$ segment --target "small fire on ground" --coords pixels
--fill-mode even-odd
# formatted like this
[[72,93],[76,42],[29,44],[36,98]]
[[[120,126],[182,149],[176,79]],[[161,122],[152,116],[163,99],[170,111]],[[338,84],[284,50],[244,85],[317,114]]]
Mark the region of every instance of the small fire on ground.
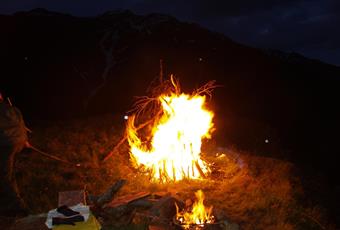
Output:
[[192,226],[203,227],[207,224],[212,224],[215,222],[215,218],[212,214],[212,206],[208,208],[204,206],[204,195],[202,191],[203,190],[198,190],[195,194],[197,200],[189,210],[179,211],[179,209],[177,205],[176,206],[177,212],[176,216],[176,220],[184,229],[188,229]]
[[201,159],[201,151],[202,139],[206,138],[210,138],[213,127],[212,119],[214,113],[206,108],[206,96],[204,95],[204,88],[200,91],[196,91],[191,95],[178,92],[179,87],[172,78],[171,80],[173,86],[176,90],[170,91],[170,93],[162,94],[154,99],[158,102],[160,110],[159,116],[154,118],[155,122],[151,128],[151,141],[146,144],[138,134],[135,125],[135,115],[129,116],[127,123],[127,133],[130,149],[131,161],[136,168],[142,168],[151,175],[152,181],[165,182],[181,180],[185,178],[194,179],[204,178],[210,170],[207,163]]

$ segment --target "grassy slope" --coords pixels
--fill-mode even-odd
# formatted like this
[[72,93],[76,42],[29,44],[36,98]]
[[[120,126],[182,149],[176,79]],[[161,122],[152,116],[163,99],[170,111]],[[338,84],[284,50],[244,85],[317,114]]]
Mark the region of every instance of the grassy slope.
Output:
[[200,181],[187,181],[166,185],[162,185],[149,183],[148,177],[139,173],[129,164],[128,146],[125,145],[105,163],[100,163],[102,159],[122,135],[124,123],[121,118],[108,115],[101,117],[71,121],[34,124],[31,141],[34,146],[75,163],[81,163],[80,167],[72,166],[46,158],[34,151],[26,150],[18,156],[16,165],[18,182],[24,199],[34,213],[45,212],[57,206],[58,191],[86,188],[92,195],[102,192],[119,178],[126,178],[128,182],[119,193],[121,194],[139,191],[169,191],[177,194],[183,200],[193,197],[196,190],[203,189],[206,196],[206,203],[212,205],[217,209],[222,210],[234,222],[239,223],[242,229],[321,229],[320,224],[328,228],[324,211],[317,207],[303,207],[301,201],[304,193],[298,178],[293,175],[294,166],[290,163],[270,158],[257,157],[229,149],[220,149],[210,142],[205,144],[205,158],[211,165],[213,172],[208,179]]

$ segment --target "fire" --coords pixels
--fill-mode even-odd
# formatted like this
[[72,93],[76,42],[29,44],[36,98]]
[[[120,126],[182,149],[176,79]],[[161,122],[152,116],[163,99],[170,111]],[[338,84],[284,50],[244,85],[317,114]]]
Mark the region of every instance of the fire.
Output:
[[185,178],[197,179],[204,177],[209,171],[208,164],[200,158],[202,139],[209,138],[212,131],[213,125],[212,121],[213,113],[205,108],[206,97],[198,94],[192,95],[171,92],[169,95],[160,95],[157,99],[161,106],[161,114],[152,127],[150,145],[143,143],[142,139],[137,135],[137,131],[134,125],[135,121],[135,116],[128,117],[127,126],[127,134],[130,147],[130,153],[133,164],[136,168],[143,168],[148,171],[151,176],[153,181],[165,182],[181,180]]
[[176,220],[185,228],[189,228],[191,224],[192,225],[197,225],[204,226],[204,224],[209,224],[214,223],[215,219],[213,215],[211,214],[212,212],[212,206],[208,208],[205,207],[203,201],[204,203],[204,195],[202,191],[203,190],[198,190],[195,194],[197,201],[193,204],[192,209],[191,211],[183,212],[179,212],[177,204],[176,206],[177,212],[176,216]]

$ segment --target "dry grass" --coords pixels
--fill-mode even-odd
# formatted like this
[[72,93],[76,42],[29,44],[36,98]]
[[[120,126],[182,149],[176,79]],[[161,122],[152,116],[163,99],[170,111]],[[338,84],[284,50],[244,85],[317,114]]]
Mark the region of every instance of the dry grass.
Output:
[[148,177],[137,172],[131,165],[129,161],[128,147],[125,143],[110,159],[103,163],[101,161],[112,147],[122,137],[124,122],[122,118],[108,115],[103,117],[73,121],[48,123],[33,126],[32,144],[39,148],[75,163],[81,163],[80,167],[72,166],[46,158],[34,152],[27,150],[19,155],[17,161],[17,178],[24,199],[34,213],[45,212],[57,206],[57,197],[58,191],[86,188],[90,193],[95,194],[102,192],[119,178],[126,178],[128,182],[119,193],[121,194],[139,191],[170,191],[183,200],[193,197],[196,190],[202,189],[206,196],[206,203],[225,213],[231,221],[238,223],[244,229],[322,229],[319,225],[330,227],[326,225],[322,211],[316,207],[304,208],[299,203],[299,197],[303,196],[303,191],[297,178],[292,175],[293,165],[287,162],[269,158],[257,157],[231,149],[221,149],[211,145],[205,148],[204,158],[211,163],[212,173],[208,179],[200,181],[185,181],[169,184],[150,184]]

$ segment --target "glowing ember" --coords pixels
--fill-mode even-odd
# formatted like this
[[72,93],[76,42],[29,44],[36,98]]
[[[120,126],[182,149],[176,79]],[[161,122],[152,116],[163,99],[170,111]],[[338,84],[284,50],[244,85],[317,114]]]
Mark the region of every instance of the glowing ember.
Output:
[[202,138],[209,138],[213,125],[212,121],[213,113],[205,108],[205,96],[199,95],[189,95],[181,93],[172,93],[169,95],[160,95],[157,100],[161,103],[161,117],[156,118],[156,123],[152,128],[151,135],[151,141],[149,145],[143,143],[140,137],[138,137],[136,128],[134,127],[135,117],[130,115],[127,125],[127,130],[131,159],[136,168],[143,168],[148,171],[154,181],[166,182],[180,180],[184,178],[198,179],[204,177],[209,171],[208,165],[200,158]]
[[206,208],[203,203],[204,199],[204,195],[202,191],[198,190],[195,194],[197,201],[193,204],[192,209],[191,211],[183,212],[179,212],[177,204],[176,206],[177,212],[176,216],[176,220],[185,228],[189,228],[192,225],[197,225],[203,227],[205,223],[206,224],[210,224],[214,223],[215,219],[213,215],[211,215],[212,209],[213,207]]

